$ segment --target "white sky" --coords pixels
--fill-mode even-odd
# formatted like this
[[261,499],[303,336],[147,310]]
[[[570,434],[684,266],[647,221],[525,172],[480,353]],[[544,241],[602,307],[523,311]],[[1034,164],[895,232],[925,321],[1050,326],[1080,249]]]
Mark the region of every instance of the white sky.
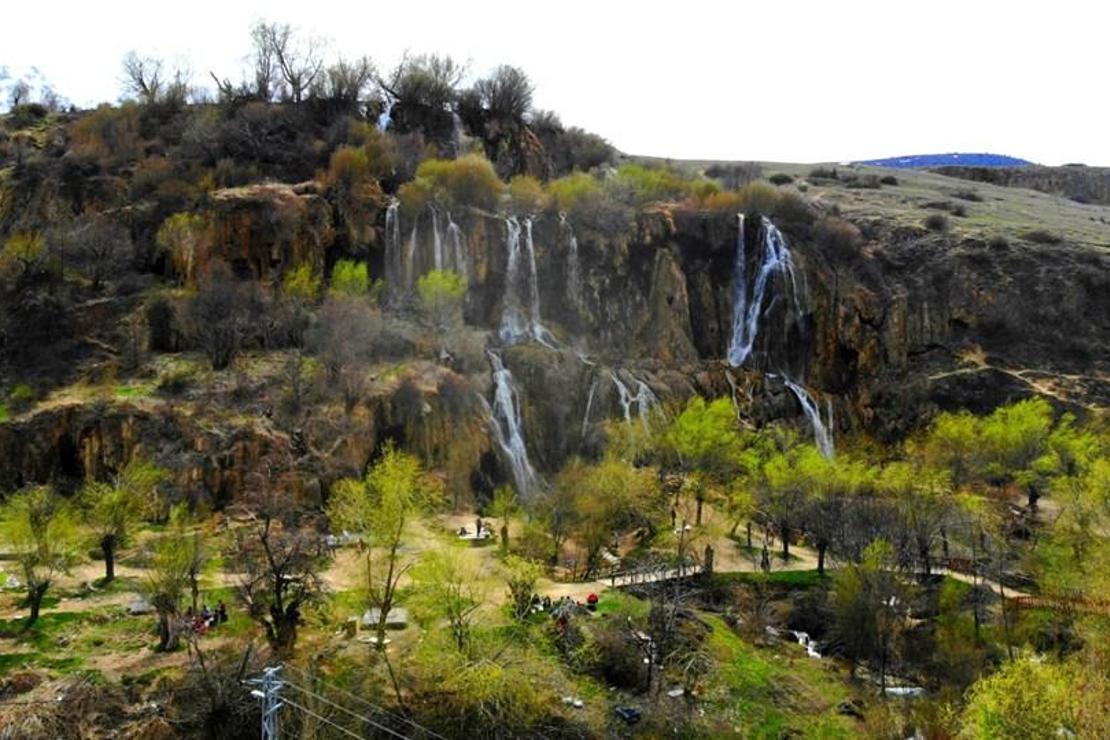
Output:
[[1071,162],[1110,165],[1110,92],[1105,75],[1110,44],[1110,8],[1097,0],[1028,3],[981,0],[884,1],[674,0],[670,2],[437,0],[343,3],[305,0],[242,4],[234,2],[85,2],[9,3],[0,15],[0,63],[17,73],[33,65],[67,98],[83,105],[118,98],[120,60],[126,51],[188,59],[197,83],[209,83],[208,70],[236,78],[248,48],[248,27],[259,18],[285,22],[330,38],[333,49],[346,55],[369,54],[381,68],[391,67],[405,50],[443,52],[468,61],[477,75],[502,62],[522,66],[535,81],[537,107],[555,110],[564,122],[600,133],[625,152],[679,158],[747,159],[808,162],[956,151],[1005,153],[1048,164]]

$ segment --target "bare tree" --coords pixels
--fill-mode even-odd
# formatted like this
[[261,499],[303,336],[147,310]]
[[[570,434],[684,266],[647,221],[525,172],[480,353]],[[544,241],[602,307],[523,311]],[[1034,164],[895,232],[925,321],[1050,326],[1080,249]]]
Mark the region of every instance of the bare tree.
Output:
[[333,105],[348,110],[354,110],[376,77],[375,67],[368,57],[363,56],[349,61],[341,57],[333,64],[326,68],[317,83],[318,91],[317,96],[331,101]]
[[161,103],[179,105],[184,104],[189,92],[189,84],[190,72],[180,63],[170,70],[163,60],[153,57],[141,57],[133,50],[125,55],[122,63],[124,76],[123,81],[125,93],[135,97],[146,106]]
[[305,37],[298,39],[292,27],[288,24],[268,23],[261,20],[252,31],[252,39],[256,48],[256,77],[264,75],[279,76],[286,88],[290,101],[294,103],[301,103],[312,89],[324,69],[323,54],[325,44],[317,37]]

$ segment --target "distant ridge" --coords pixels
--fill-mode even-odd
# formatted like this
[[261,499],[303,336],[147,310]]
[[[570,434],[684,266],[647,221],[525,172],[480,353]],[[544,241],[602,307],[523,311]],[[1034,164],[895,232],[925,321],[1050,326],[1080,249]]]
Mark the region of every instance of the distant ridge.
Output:
[[910,155],[879,159],[857,161],[852,164],[893,168],[926,168],[946,166],[1002,167],[1017,167],[1033,165],[1033,163],[1023,159],[1002,155],[987,153],[948,153],[940,154]]

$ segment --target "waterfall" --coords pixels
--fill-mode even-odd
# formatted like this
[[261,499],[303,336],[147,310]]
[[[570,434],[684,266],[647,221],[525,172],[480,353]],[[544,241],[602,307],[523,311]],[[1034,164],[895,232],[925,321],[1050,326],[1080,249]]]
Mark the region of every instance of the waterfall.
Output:
[[586,406],[582,422],[581,435],[584,440],[587,430],[594,397],[598,384],[598,379],[595,377],[591,383],[588,393]]
[[452,264],[452,268],[464,276],[469,276],[468,260],[465,248],[463,242],[463,235],[461,230],[456,223],[452,220],[449,211],[446,215],[448,223],[447,229],[448,251],[448,255]]
[[580,271],[577,240],[573,228],[568,222],[564,213],[560,213],[560,223],[567,235],[566,284],[566,296],[568,304],[574,311],[579,311],[580,299]]
[[393,99],[387,96],[385,103],[385,108],[378,118],[377,125],[378,130],[384,132],[388,129],[392,122],[391,113],[394,103]]
[[386,211],[385,222],[385,269],[387,286],[390,291],[395,293],[399,290],[403,269],[403,257],[401,251],[400,225],[398,211],[400,202],[395,198],[391,198]]
[[828,427],[822,418],[817,405],[807,390],[801,385],[784,376],[784,383],[796,396],[813,429],[816,443],[822,454],[827,458],[832,458],[834,453],[833,437],[831,432],[832,420],[832,413],[831,400],[828,406]]
[[491,350],[488,354],[492,369],[495,387],[493,404],[490,410],[490,424],[496,440],[508,461],[518,493],[523,497],[528,495],[535,487],[537,483],[536,474],[529,460],[525,442],[519,400],[510,370],[504,366],[501,357]]
[[744,217],[741,213],[738,217],[739,230],[734,267],[733,292],[733,310],[731,334],[727,355],[729,364],[735,367],[743,364],[751,355],[758,331],[760,318],[765,313],[763,305],[768,285],[776,273],[785,281],[789,279],[794,311],[800,307],[794,264],[784,237],[768,218],[761,219],[761,247],[758,265],[750,294],[748,294],[747,253],[745,240]]
[[405,270],[405,277],[406,285],[411,288],[414,284],[415,276],[415,263],[418,233],[418,219],[414,219],[412,230],[408,242],[406,251]]
[[658,404],[658,398],[650,388],[641,380],[636,379],[636,393],[632,394],[629,389],[616,373],[609,373],[617,388],[625,421],[631,424],[632,416],[632,407],[634,403],[637,408],[637,413],[642,423],[646,426],[652,408]]
[[436,209],[433,205],[429,204],[429,209],[431,213],[433,234],[433,264],[435,270],[443,270],[443,240],[439,222],[439,216]]
[[513,216],[506,219],[506,250],[508,255],[502,317],[499,334],[502,341],[509,345],[529,336],[553,349],[556,341],[541,322],[538,281],[531,219],[525,217],[523,231],[527,261],[524,265],[521,244],[522,229],[520,223]]

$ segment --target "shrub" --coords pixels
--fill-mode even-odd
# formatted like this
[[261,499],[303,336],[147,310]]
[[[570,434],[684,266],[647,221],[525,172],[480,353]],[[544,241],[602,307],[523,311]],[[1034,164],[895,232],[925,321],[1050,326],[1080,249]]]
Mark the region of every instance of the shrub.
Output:
[[603,191],[601,184],[595,177],[581,172],[576,172],[564,177],[553,181],[548,184],[548,190],[557,208],[564,211],[569,211],[574,208],[577,203],[586,199],[598,197]]
[[1050,245],[1054,245],[1059,244],[1063,241],[1061,237],[1045,230],[1035,229],[1026,232],[1022,235],[1025,240],[1036,243]]
[[961,190],[953,193],[953,196],[959,199],[971,202],[982,202],[983,198],[977,192],[969,190]]
[[957,217],[967,217],[967,211],[966,207],[961,204],[952,204],[952,205],[949,211],[951,214]]
[[780,193],[773,187],[763,182],[752,182],[742,188],[738,192],[741,204],[741,210],[749,214],[773,215],[780,200]]
[[727,190],[711,194],[702,201],[702,207],[712,212],[737,213],[744,209],[745,201],[744,196],[740,193],[736,191]]
[[366,296],[370,288],[370,283],[366,264],[362,262],[356,262],[349,260],[339,260],[332,269],[329,294],[335,296],[357,297]]
[[931,214],[925,218],[924,223],[925,228],[931,231],[944,233],[948,231],[950,227],[949,219],[942,214]]
[[849,222],[835,217],[825,217],[818,222],[814,231],[815,240],[829,260],[833,262],[848,262],[855,258],[859,255],[862,239],[859,229]]
[[534,89],[528,77],[521,69],[508,65],[500,65],[489,78],[481,80],[475,85],[475,89],[480,97],[483,105],[492,117],[512,121],[520,121],[531,108]]
[[140,136],[140,107],[131,102],[123,104],[117,108],[107,104],[101,105],[94,111],[75,121],[70,130],[71,148],[75,154],[93,158],[108,166],[137,159],[142,153],[142,142]]
[[999,250],[1004,250],[1009,248],[1009,241],[1006,237],[999,235],[989,238],[987,245],[992,249]]
[[887,175],[880,178],[879,182],[884,185],[896,186],[899,185],[899,181],[897,177],[892,175]]
[[505,186],[498,177],[491,162],[483,156],[476,154],[469,154],[454,160],[431,159],[420,164],[416,172],[416,180],[427,180],[435,199],[459,206],[467,205],[489,210],[494,209]]
[[182,212],[175,214],[165,219],[159,228],[156,237],[156,243],[159,249],[168,253],[175,274],[183,284],[193,284],[197,269],[205,263],[210,245],[207,219],[202,215]]
[[325,184],[329,187],[355,188],[371,178],[370,170],[369,157],[364,149],[346,146],[338,148],[331,154],[325,180]]
[[[282,287],[283,293],[288,297],[308,301],[314,300],[319,296],[321,285],[321,277],[309,263],[303,263],[284,275]],[[334,283],[334,271],[333,273],[333,285]]]
[[768,179],[773,185],[786,185],[792,183],[794,180],[793,176],[783,173],[777,173],[770,176]]
[[634,203],[641,204],[649,202],[682,199],[694,193],[694,183],[680,173],[665,167],[655,167],[629,163],[619,167],[612,181],[613,186],[627,194]]
[[820,167],[816,167],[811,170],[808,176],[810,179],[817,180],[823,179],[832,180],[839,180],[839,175],[836,168]]
[[527,175],[517,175],[510,180],[508,187],[510,202],[513,212],[520,214],[532,214],[542,212],[546,207],[548,199],[539,180]]
[[756,162],[745,162],[728,165],[714,165],[706,169],[705,174],[706,176],[720,181],[725,188],[735,190],[761,177],[763,168]]

